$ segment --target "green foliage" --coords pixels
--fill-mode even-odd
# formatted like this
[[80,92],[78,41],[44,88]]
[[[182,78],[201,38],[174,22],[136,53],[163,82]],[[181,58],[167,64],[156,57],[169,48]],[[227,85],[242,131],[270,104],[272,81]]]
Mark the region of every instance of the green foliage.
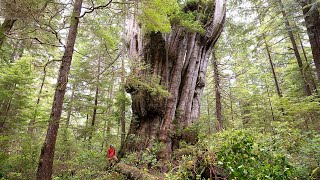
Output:
[[142,12],[139,17],[144,26],[146,31],[149,32],[151,31],[156,32],[160,31],[165,33],[171,31],[171,26],[176,25],[181,26],[192,32],[198,32],[203,34],[205,31],[203,26],[207,23],[207,19],[211,17],[213,2],[211,1],[188,1],[183,3],[181,2],[179,3],[175,0],[168,0],[164,1],[158,0],[154,0],[150,1],[142,1]]
[[118,37],[120,29],[119,27],[112,27],[112,26],[107,29],[96,24],[96,26],[94,28],[95,33],[97,37],[101,38],[103,43],[105,43],[102,45],[104,45],[110,50],[112,50],[116,48],[119,43],[119,37]]
[[[17,133],[18,134],[7,136],[0,136],[0,144],[3,149],[0,153],[0,178],[9,179],[22,179],[20,180],[34,179],[37,165],[38,165],[38,161],[37,157],[40,152],[40,145],[37,141],[33,141],[29,135],[25,134],[21,134]],[[7,147],[2,144],[5,142],[10,144]]]
[[128,77],[127,82],[127,86],[126,88],[137,90],[144,90],[148,91],[151,95],[152,96],[160,98],[168,97],[170,94],[166,89],[165,87],[160,84],[160,77],[154,76],[150,74],[149,76],[144,78],[133,76]]
[[290,179],[293,171],[293,167],[289,163],[285,155],[278,152],[273,152],[272,149],[269,149],[262,144],[256,144],[256,140],[250,131],[239,131],[227,131],[215,136],[219,138],[218,141],[222,144],[215,144],[218,145],[213,148],[217,150],[217,160],[216,164],[221,166],[228,171],[228,176],[232,179]]
[[0,15],[5,17],[16,18],[26,18],[35,17],[41,13],[43,13],[43,9],[48,2],[48,0],[18,0],[14,1],[8,0],[1,0],[0,3],[1,8],[1,12]]
[[170,32],[171,28],[170,21],[170,16],[177,12],[179,9],[179,7],[176,1],[177,0],[146,0],[142,1],[142,8],[141,6],[142,11],[141,15],[139,17],[140,21],[143,22],[144,27],[147,32],[153,31],[156,32],[160,31],[161,32]]
[[7,65],[3,65],[0,69],[0,95],[1,109],[0,122],[4,122],[6,124],[5,127],[11,129],[15,129],[16,126],[20,126],[28,120],[31,116],[32,112],[25,108],[32,107],[31,103],[32,103],[33,98],[32,94],[34,89],[33,90],[34,76],[33,71],[30,62],[30,56],[25,58],[21,59],[15,63]]
[[210,21],[213,13],[212,9],[214,9],[213,4],[214,4],[212,0],[188,0],[184,2],[180,2],[180,4],[181,10],[172,16],[171,21],[172,24],[175,24],[183,27],[187,29],[187,31],[196,32],[201,33],[199,34],[204,34],[205,32],[204,26],[208,23],[209,19]]
[[197,22],[197,14],[193,12],[187,12],[187,13],[180,11],[180,12],[172,16],[171,20],[172,24],[176,24],[183,27],[188,31],[193,32],[199,32],[200,34],[204,34],[205,31],[202,25],[198,20]]
[[150,149],[148,148],[144,151],[139,152],[127,153],[125,157],[121,159],[121,161],[127,164],[139,167],[146,167],[150,169],[151,169],[157,166],[158,165],[158,161],[157,156],[161,148],[163,147],[161,143],[157,142],[154,142],[152,147]]
[[297,175],[298,170],[286,153],[283,149],[283,143],[274,139],[270,142],[271,135],[259,133],[258,131],[252,129],[250,130],[232,130],[226,131],[202,138],[194,147],[185,143],[180,143],[180,148],[175,151],[174,160],[175,166],[169,174],[167,174],[168,179],[193,179],[208,178],[209,169],[212,168],[219,177],[227,177],[231,179],[292,179],[299,176]]

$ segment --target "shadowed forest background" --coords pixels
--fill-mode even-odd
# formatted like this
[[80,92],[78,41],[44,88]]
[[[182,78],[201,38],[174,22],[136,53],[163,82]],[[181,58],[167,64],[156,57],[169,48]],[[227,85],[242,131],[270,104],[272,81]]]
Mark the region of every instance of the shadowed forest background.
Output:
[[[0,179],[35,179],[42,180],[56,179],[197,179],[320,179],[320,85],[320,0],[114,0],[0,0]],[[119,161],[112,163],[107,159],[107,151],[110,144],[115,146]]]

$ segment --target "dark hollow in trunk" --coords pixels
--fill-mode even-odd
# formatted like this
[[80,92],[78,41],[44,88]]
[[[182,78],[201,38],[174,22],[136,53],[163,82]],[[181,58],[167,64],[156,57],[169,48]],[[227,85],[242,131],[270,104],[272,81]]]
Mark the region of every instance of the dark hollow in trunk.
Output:
[[[132,103],[133,119],[130,125],[125,145],[121,149],[119,155],[122,156],[125,151],[139,151],[152,146],[154,142],[160,142],[164,145],[158,157],[164,160],[170,158],[172,151],[172,143],[177,129],[182,129],[189,126],[199,117],[200,101],[205,84],[206,78],[206,71],[208,63],[208,58],[222,30],[225,18],[225,0],[216,0],[214,6],[208,7],[213,9],[205,16],[209,17],[202,23],[206,33],[192,32],[183,27],[176,25],[172,25],[172,32],[165,34],[152,32],[141,37],[140,28],[136,22],[132,23],[132,29],[129,35],[130,39],[129,44],[129,59],[138,60],[149,66],[143,70],[136,71],[137,77],[129,78],[126,86],[127,92],[131,93],[132,99]],[[156,90],[159,85],[163,86],[171,95],[164,96]],[[140,82],[149,82],[148,86]]]

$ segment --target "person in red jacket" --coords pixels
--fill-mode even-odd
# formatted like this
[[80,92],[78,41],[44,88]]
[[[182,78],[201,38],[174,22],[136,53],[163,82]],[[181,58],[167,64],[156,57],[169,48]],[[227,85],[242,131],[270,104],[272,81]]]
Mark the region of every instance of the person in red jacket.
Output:
[[109,160],[111,160],[115,158],[115,153],[116,155],[115,148],[114,149],[113,145],[110,145],[108,150],[108,154],[107,155]]
[[111,167],[117,160],[116,153],[114,146],[110,144],[107,154],[108,159],[110,162]]

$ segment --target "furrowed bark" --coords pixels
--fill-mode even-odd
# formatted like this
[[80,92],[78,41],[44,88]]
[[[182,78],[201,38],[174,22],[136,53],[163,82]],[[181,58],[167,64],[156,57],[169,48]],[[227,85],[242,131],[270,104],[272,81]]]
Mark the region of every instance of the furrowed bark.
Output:
[[78,29],[79,19],[82,4],[82,0],[75,0],[73,12],[71,18],[70,28],[69,31],[66,48],[64,54],[62,58],[62,62],[60,68],[52,107],[46,138],[41,150],[36,178],[38,180],[45,180],[52,179],[53,165],[55,146],[56,141],[59,127],[59,123],[61,116],[64,97],[66,90],[71,63]]
[[[142,62],[149,67],[142,70],[132,70],[138,77],[129,79],[126,86],[127,92],[131,93],[132,99],[132,110],[134,115],[128,133],[125,146],[126,152],[131,151],[139,151],[151,146],[155,141],[159,141],[165,146],[158,156],[163,160],[171,158],[173,138],[176,129],[183,129],[187,127],[199,117],[200,109],[200,101],[205,84],[205,80],[208,62],[208,58],[222,30],[225,18],[225,0],[216,0],[215,5],[210,12],[215,12],[208,15],[206,22],[202,22],[205,31],[204,33],[194,32],[178,25],[172,25],[172,32],[165,34],[158,32],[151,32],[146,34],[142,37],[141,30],[134,17],[130,17],[133,21],[129,23],[129,58],[132,60]],[[169,96],[162,96],[145,87],[141,84],[137,85],[137,81],[150,82],[150,86],[153,87],[155,83],[150,81],[151,78],[159,79],[158,85],[162,86],[169,92]]]
[[314,5],[311,0],[299,0],[302,7],[302,9],[305,21],[305,24],[307,28],[307,32],[309,37],[309,41],[311,46],[313,57],[314,62],[318,79],[319,82],[320,78],[320,19],[318,7],[315,3]]

